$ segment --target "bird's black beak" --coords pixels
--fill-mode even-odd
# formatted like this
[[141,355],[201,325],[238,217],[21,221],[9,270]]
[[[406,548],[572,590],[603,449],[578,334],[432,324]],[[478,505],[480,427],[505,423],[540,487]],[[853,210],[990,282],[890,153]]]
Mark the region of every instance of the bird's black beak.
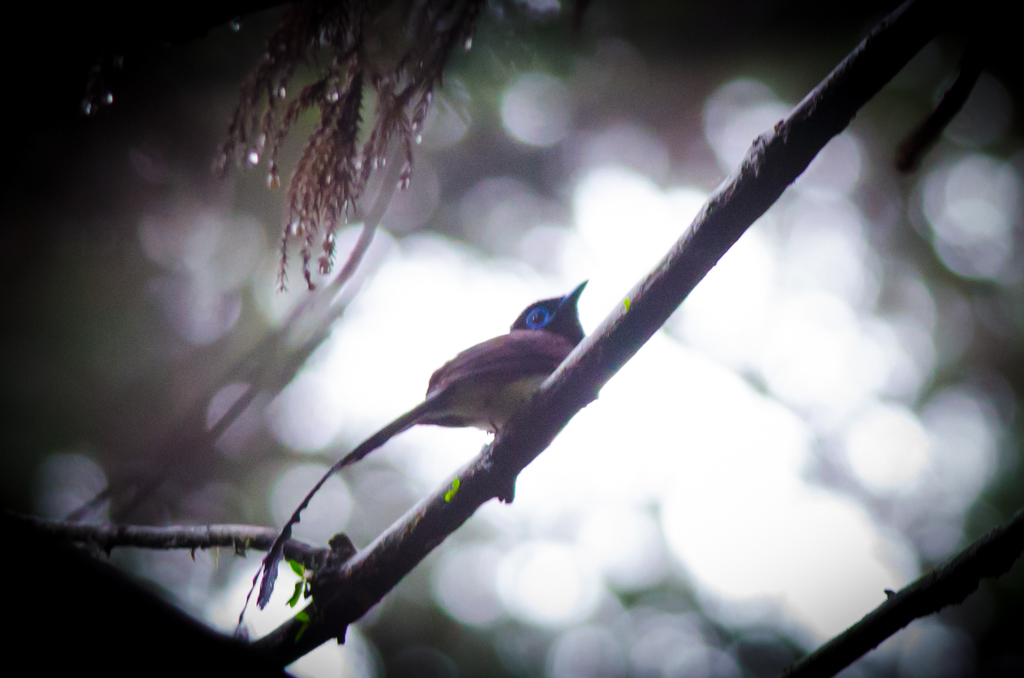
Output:
[[581,294],[589,281],[584,281],[574,289],[574,290],[564,297],[560,306],[570,305],[575,307]]

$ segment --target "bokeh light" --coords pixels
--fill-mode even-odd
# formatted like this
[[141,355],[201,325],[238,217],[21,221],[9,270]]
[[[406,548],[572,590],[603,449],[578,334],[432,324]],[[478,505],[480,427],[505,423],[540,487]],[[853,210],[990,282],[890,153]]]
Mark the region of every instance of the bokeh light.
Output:
[[964,632],[929,619],[921,619],[911,624],[896,644],[900,653],[898,662],[900,678],[964,678],[975,674],[974,643]]
[[569,131],[572,116],[570,95],[563,84],[552,76],[542,73],[532,73],[523,75],[510,85],[502,97],[501,114],[504,127],[512,137],[525,144],[542,147],[552,145],[564,138]]
[[[107,479],[101,467],[87,455],[79,453],[56,453],[48,456],[38,468],[33,485],[33,498],[34,508],[38,515],[52,519],[63,519],[105,489],[107,485]],[[92,519],[98,522],[102,522],[104,515],[102,514]]]
[[519,544],[503,558],[498,570],[497,589],[503,605],[516,618],[529,623],[556,627],[585,621],[595,610],[603,593],[600,581],[590,565],[576,551],[561,543],[546,541],[533,541]]
[[[348,632],[345,646],[327,643],[289,668],[300,676],[463,675],[466,648],[515,675],[686,678],[764,675],[833,636],[978,534],[978,525],[997,522],[993,495],[1013,483],[1014,387],[1000,391],[987,376],[1011,364],[1021,329],[1022,160],[1010,87],[986,72],[915,178],[901,181],[890,167],[892,150],[951,69],[947,46],[931,46],[880,98],[884,113],[869,109],[827,145],[776,204],[741,237],[660,330],[518,478],[514,503],[488,502]],[[505,56],[483,30],[458,56],[471,65],[447,75],[413,144],[412,184],[396,194],[357,273],[338,295],[329,325],[300,312],[310,300],[292,247],[286,291],[278,292],[280,198],[244,174],[211,191],[154,142],[130,138],[118,156],[140,197],[124,223],[141,300],[126,327],[102,330],[145,346],[95,351],[96,334],[76,335],[59,359],[41,363],[49,393],[78,380],[95,387],[96,403],[127,402],[142,409],[93,443],[92,423],[43,446],[29,493],[37,514],[61,519],[116,481],[158,431],[219,430],[208,457],[182,459],[184,485],[151,521],[283,523],[333,461],[423,399],[431,373],[462,349],[504,332],[524,306],[590,281],[579,303],[582,326],[591,332],[680,238],[721,180],[738,167],[754,140],[786,116],[806,83],[767,62],[669,63],[639,44],[603,35],[570,59],[529,58],[495,69]],[[320,545],[343,530],[362,548],[492,439],[478,430],[414,427],[324,485],[295,527],[295,537]],[[230,634],[259,562],[214,552],[125,555],[117,564],[162,589],[177,606]],[[950,615],[917,621],[843,675],[966,678],[977,671],[983,633]],[[299,579],[283,564],[270,606],[247,611],[247,629],[256,638],[296,612],[285,604]],[[254,377],[232,361],[277,331],[281,348]],[[343,262],[361,234],[357,214],[336,233],[336,262]],[[519,2],[532,21],[563,13],[558,1]],[[339,272],[337,267],[312,279],[322,290]],[[220,422],[242,398],[247,404],[227,426]],[[119,508],[115,503],[87,516],[102,521]]]
[[143,250],[151,260],[166,270],[167,274],[151,279],[149,289],[175,331],[194,344],[210,344],[230,332],[241,313],[241,298],[239,292],[263,254],[265,246],[261,228],[249,218],[227,219],[207,211],[197,210],[191,205],[184,205],[168,214],[144,216],[139,228],[139,239]]
[[563,633],[552,646],[548,659],[547,674],[553,678],[620,678],[626,675],[626,667],[618,640],[612,632],[605,628],[589,626],[581,626]]
[[857,477],[867,485],[880,490],[898,489],[912,483],[927,465],[930,453],[930,443],[927,433],[913,412],[903,406],[877,404],[854,420],[846,436],[846,449],[849,461]]
[[742,674],[735,659],[728,654],[718,649],[700,646],[683,647],[671,655],[664,665],[664,669],[661,675],[667,678],[689,678],[693,677],[710,678],[739,678]]
[[729,172],[737,168],[750,147],[752,140],[771,129],[788,114],[789,107],[777,100],[771,89],[761,81],[741,79],[723,85],[709,97],[704,108],[704,130],[707,140],[714,152],[722,169]]
[[629,663],[630,675],[645,677],[662,676],[663,668],[685,664],[690,668],[688,659],[693,651],[702,652],[706,647],[700,619],[695,615],[676,615],[655,612],[651,610],[641,608],[630,614],[634,619],[634,637],[629,654]]
[[998,279],[1012,259],[1014,249],[1013,232],[1020,219],[1020,176],[1012,165],[981,155],[968,155],[949,167],[941,167],[930,173],[924,181],[923,209],[933,234],[933,244],[939,257],[950,270],[964,277]]
[[464,624],[487,627],[502,617],[503,609],[497,597],[497,575],[502,553],[490,545],[449,548],[433,572],[432,587],[435,598],[447,613]]

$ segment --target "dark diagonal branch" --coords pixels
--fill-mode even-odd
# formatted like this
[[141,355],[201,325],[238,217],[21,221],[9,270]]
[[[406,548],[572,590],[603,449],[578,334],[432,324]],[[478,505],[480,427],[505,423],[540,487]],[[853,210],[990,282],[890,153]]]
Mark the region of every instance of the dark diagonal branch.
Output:
[[253,645],[276,665],[286,665],[332,637],[344,637],[346,626],[362,616],[441,541],[464,523],[480,505],[494,497],[510,499],[517,474],[548,446],[569,420],[597,396],[599,389],[642,347],[721,257],[803,171],[824,145],[847,126],[855,114],[938,32],[944,13],[944,3],[910,0],[888,17],[783,120],[755,141],[739,169],[711,197],[689,228],[659,263],[594,332],[582,342],[551,377],[547,379],[530,402],[508,422],[495,440],[472,462],[351,559],[338,567],[324,567],[313,580],[313,605]]
[[[243,555],[247,549],[267,551],[277,535],[277,530],[267,527],[243,525],[184,525],[159,527],[118,524],[87,524],[75,522],[47,520],[32,516],[9,513],[9,517],[31,526],[39,532],[52,535],[72,543],[94,545],[109,553],[114,547],[131,547],[166,550],[175,549],[185,549],[232,548],[236,554]],[[324,563],[329,549],[316,547],[293,539],[287,542],[284,547],[285,558],[299,562],[309,568],[316,568]]]
[[965,550],[898,592],[889,596],[888,600],[841,634],[783,671],[782,678],[826,678],[834,675],[915,619],[929,615],[948,605],[959,603],[977,588],[982,578],[999,576],[1007,572],[1024,550],[1024,509],[1011,519],[975,542]]
[[954,83],[944,94],[939,103],[929,116],[916,127],[899,145],[896,152],[896,169],[907,174],[917,169],[923,157],[936,142],[951,121],[962,108],[972,91],[981,73],[983,65],[979,49],[975,46],[969,46],[960,63],[960,71]]

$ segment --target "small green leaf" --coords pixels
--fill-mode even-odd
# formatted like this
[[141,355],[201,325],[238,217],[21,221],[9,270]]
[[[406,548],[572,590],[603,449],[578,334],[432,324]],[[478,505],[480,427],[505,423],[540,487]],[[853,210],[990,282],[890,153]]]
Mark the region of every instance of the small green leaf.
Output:
[[310,623],[310,615],[304,610],[296,614],[295,619],[300,622],[302,625],[297,633],[295,637],[295,642],[298,642],[304,634]]
[[292,570],[297,576],[302,577],[304,576],[305,569],[302,564],[294,560],[288,560],[287,562]]
[[293,593],[291,597],[287,602],[288,606],[293,607],[297,604],[302,593],[303,589],[303,581],[301,580],[298,582],[296,582]]
[[460,479],[457,476],[452,482],[451,489],[446,492],[444,498],[446,502],[450,502],[457,492],[459,488],[461,483]]

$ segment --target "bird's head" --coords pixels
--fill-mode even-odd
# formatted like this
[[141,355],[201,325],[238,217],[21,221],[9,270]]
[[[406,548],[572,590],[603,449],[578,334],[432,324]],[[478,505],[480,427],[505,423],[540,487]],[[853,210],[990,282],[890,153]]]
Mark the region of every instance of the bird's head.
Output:
[[574,345],[579,343],[585,335],[578,317],[577,301],[587,283],[585,280],[566,296],[538,301],[529,306],[523,311],[512,325],[510,330],[543,330],[556,333],[570,340]]

